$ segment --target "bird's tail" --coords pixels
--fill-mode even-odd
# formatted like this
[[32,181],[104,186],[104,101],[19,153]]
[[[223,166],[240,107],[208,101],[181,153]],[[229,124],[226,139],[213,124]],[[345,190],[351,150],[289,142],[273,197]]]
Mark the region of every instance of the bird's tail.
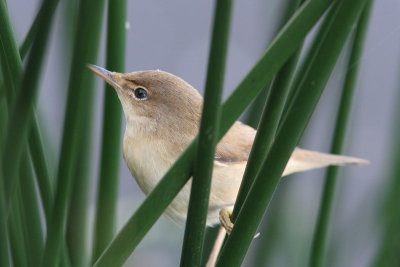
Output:
[[368,160],[352,157],[338,155],[328,154],[297,148],[293,152],[289,161],[283,173],[283,176],[288,175],[292,173],[325,167],[331,165],[348,165],[352,164],[356,165],[367,164],[370,162]]

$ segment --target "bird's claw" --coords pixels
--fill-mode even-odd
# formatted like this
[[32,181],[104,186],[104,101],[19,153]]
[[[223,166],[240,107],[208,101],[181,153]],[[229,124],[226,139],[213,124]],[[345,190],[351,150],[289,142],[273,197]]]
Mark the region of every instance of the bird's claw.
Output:
[[219,214],[219,218],[221,225],[222,226],[224,227],[228,235],[230,234],[234,225],[231,220],[232,211],[233,211],[232,207],[225,207],[221,209]]

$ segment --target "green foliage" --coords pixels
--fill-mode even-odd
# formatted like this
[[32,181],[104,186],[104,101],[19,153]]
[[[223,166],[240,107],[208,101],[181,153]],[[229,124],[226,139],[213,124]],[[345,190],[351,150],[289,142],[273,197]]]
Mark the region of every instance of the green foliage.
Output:
[[191,192],[185,231],[181,260],[181,266],[200,266],[202,253],[210,190],[215,151],[220,121],[221,111],[221,102],[229,33],[232,1],[228,0],[219,0],[216,2],[213,32],[211,40],[211,47],[208,66],[204,103],[199,134],[199,138],[194,166]]
[[[114,90],[109,84],[105,83],[103,123],[102,150],[100,167],[99,188],[97,203],[96,219],[93,254],[92,259],[93,263],[99,257],[101,253],[114,236],[117,198],[117,194],[120,152],[120,148],[121,144],[120,140],[122,115],[121,112],[121,106]],[[107,40],[106,65],[107,69],[119,72],[123,72],[125,63],[125,46],[126,32],[125,28],[126,14],[126,0],[120,0],[116,1],[109,1],[108,8]]]
[[[44,0],[19,50],[5,2],[0,0],[0,233],[0,266],[121,266],[131,254],[191,176],[193,183],[181,259],[181,266],[200,266],[209,251],[203,252],[204,234],[215,148],[216,144],[253,100],[258,97],[251,114],[258,114],[263,109],[260,119],[253,116],[252,124],[259,126],[232,217],[235,225],[219,256],[217,266],[240,266],[262,217],[271,201],[287,161],[302,135],[352,29],[358,20],[331,149],[331,153],[340,153],[343,146],[347,123],[372,1],[368,0],[328,0],[288,1],[285,24],[259,59],[237,86],[225,102],[221,103],[224,72],[227,52],[232,1],[217,0],[208,66],[203,114],[199,134],[183,152],[118,233],[115,233],[122,118],[120,104],[114,91],[106,84],[103,110],[102,141],[95,220],[93,226],[89,224],[90,169],[97,157],[93,153],[93,126],[95,98],[94,83],[95,76],[85,68],[87,63],[96,63],[100,48],[105,0],[76,0],[70,5],[79,4],[76,20],[73,13],[63,22],[68,29],[64,42],[74,43],[70,63],[68,90],[60,156],[58,162],[56,177],[52,179],[47,160],[49,155],[43,144],[41,124],[35,108],[44,58],[48,51],[49,37],[58,0]],[[106,68],[115,71],[124,72],[125,58],[127,0],[108,1],[106,60]],[[337,168],[329,168],[311,251],[310,266],[324,266],[325,248],[336,179]],[[375,261],[376,266],[398,264],[395,252],[398,247],[397,228],[399,217],[387,211],[382,222],[384,237]],[[392,211],[399,192],[399,169],[394,167],[384,207]],[[302,45],[309,32],[321,20],[321,24],[309,50],[296,71]],[[89,232],[94,229],[93,250],[88,252],[90,245]],[[398,161],[398,152],[393,152],[394,158]],[[41,223],[41,211],[46,221]],[[21,64],[26,56],[26,65]]]
[[335,63],[350,31],[353,24],[365,2],[364,0],[348,2],[342,1],[334,2],[325,19],[319,33],[316,37],[303,66],[298,73],[303,80],[296,89],[296,96],[290,104],[290,109],[285,118],[280,129],[254,182],[240,211],[234,227],[218,259],[217,266],[240,266],[261,219],[279,182],[280,177],[293,150],[297,144],[320,97]]
[[[86,123],[91,112],[93,97],[93,84],[94,78],[86,68],[87,62],[95,62],[97,57],[97,53],[99,46],[101,23],[104,5],[104,1],[100,1],[82,0],[80,4],[76,35],[68,89],[67,109],[65,113],[64,130],[61,150],[61,154],[59,159],[57,179],[57,186],[52,215],[48,228],[45,251],[43,258],[43,266],[54,266],[58,263],[63,236],[63,229],[67,215],[68,205],[71,200],[71,193],[78,164],[79,154],[87,145],[88,138],[81,138],[82,132],[88,131]],[[71,264],[85,264],[85,250],[75,251],[76,240],[70,240],[69,247],[73,250],[71,254]],[[87,179],[86,177],[80,176],[81,179]],[[83,224],[78,227],[85,227]],[[77,208],[87,208],[85,206]],[[80,235],[86,234],[81,232]]]
[[[357,24],[350,57],[347,68],[346,78],[343,86],[341,99],[335,126],[334,134],[331,146],[331,154],[341,154],[344,144],[345,135],[350,115],[350,111],[356,83],[358,71],[360,65],[362,50],[366,33],[369,17],[373,1],[369,0]],[[326,242],[328,226],[334,194],[339,166],[330,166],[327,171],[321,204],[320,208],[311,251],[310,266],[324,266],[324,253]]]

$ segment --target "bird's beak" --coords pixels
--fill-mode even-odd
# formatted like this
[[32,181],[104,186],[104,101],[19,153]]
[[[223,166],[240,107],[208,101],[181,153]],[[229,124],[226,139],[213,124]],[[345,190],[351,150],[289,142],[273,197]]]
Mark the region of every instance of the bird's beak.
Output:
[[88,68],[94,72],[96,74],[104,79],[111,85],[114,87],[116,87],[114,86],[120,87],[116,81],[113,78],[114,73],[107,70],[98,66],[91,64],[87,64]]

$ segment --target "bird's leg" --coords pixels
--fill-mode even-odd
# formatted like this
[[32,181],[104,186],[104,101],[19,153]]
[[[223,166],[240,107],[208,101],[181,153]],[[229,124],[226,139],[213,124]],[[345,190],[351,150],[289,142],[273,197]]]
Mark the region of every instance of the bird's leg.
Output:
[[230,207],[225,207],[220,210],[219,217],[220,222],[222,227],[224,227],[228,235],[230,234],[234,225],[231,220],[231,216],[233,211],[233,206],[228,206]]
[[[228,206],[230,207],[225,207],[221,209],[219,214],[219,218],[221,225],[226,231],[226,232],[229,236],[231,232],[234,225],[231,219],[232,214],[233,210],[233,206]],[[260,235],[260,233],[256,233],[253,238],[255,239],[256,238]]]
[[225,228],[221,226],[218,233],[208,260],[206,264],[206,267],[214,267],[218,256],[222,246],[226,233],[226,232]]

